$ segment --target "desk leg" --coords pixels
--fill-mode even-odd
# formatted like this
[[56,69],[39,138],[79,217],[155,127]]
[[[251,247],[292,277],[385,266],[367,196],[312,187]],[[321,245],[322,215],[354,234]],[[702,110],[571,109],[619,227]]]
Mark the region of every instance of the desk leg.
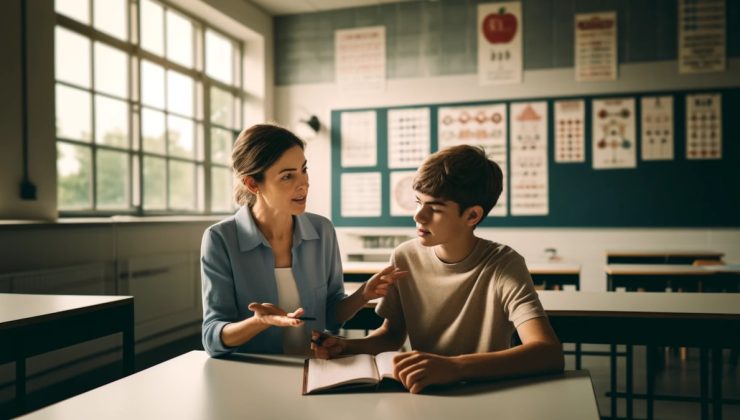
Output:
[[610,381],[611,403],[611,418],[616,420],[617,416],[617,399],[616,395],[617,391],[617,349],[616,344],[610,344]]
[[633,345],[627,345],[626,348],[626,416],[629,420],[633,418]]
[[722,417],[722,368],[723,360],[721,348],[712,348],[712,387],[713,409],[713,418],[716,420],[720,420]]
[[614,291],[612,274],[608,274],[607,277],[607,290],[610,291]]
[[122,329],[122,349],[123,375],[124,377],[132,374],[135,372],[135,352],[134,345],[135,341],[134,334],[134,309],[133,304],[130,307],[130,312],[126,316],[126,322]]
[[576,370],[580,370],[582,365],[581,360],[581,343],[575,343],[575,368]]
[[26,361],[24,357],[20,357],[15,360],[16,374],[15,400],[16,402],[16,416],[25,413],[27,407],[26,394]]
[[700,350],[700,393],[701,415],[701,420],[706,420],[709,418],[708,407],[708,378],[709,374],[708,357],[708,349],[703,347]]
[[648,420],[652,420],[654,413],[654,398],[655,376],[655,369],[657,358],[657,353],[658,349],[654,346],[647,346],[646,351],[646,416]]

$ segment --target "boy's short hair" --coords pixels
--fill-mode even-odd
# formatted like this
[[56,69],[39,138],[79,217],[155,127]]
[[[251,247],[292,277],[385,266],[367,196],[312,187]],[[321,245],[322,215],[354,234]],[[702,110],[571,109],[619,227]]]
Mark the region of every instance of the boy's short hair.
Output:
[[487,158],[482,148],[468,145],[458,145],[441,150],[427,157],[419,169],[413,184],[413,190],[433,197],[455,202],[459,205],[461,214],[466,209],[479,204],[483,209],[482,221],[496,204],[501,194],[503,187],[503,172],[497,163]]

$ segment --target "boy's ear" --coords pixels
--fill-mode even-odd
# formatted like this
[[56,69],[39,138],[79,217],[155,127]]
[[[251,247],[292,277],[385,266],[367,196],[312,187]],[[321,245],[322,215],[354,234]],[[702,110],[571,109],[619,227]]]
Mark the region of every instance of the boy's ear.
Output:
[[476,226],[483,216],[483,208],[479,205],[474,205],[465,210],[463,216],[466,222],[470,226]]

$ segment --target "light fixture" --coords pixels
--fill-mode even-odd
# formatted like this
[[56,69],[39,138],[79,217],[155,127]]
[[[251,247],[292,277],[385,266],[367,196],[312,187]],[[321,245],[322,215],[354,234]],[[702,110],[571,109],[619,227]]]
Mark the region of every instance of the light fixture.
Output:
[[306,120],[300,120],[300,122],[304,123],[310,127],[315,133],[319,133],[321,125],[319,120],[317,116],[316,115],[312,115]]

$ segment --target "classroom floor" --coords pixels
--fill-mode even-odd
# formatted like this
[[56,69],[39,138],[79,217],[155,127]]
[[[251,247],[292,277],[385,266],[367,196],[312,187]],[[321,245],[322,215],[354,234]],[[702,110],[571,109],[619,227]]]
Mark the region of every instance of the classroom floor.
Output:
[[[665,362],[657,372],[655,394],[666,395],[700,396],[699,377],[699,349],[688,349],[687,359],[682,361],[672,350],[665,351]],[[586,369],[590,372],[596,393],[601,415],[606,418],[610,412],[610,399],[606,394],[609,388],[610,379],[609,356],[584,356],[582,360],[582,369]],[[654,419],[700,419],[700,406],[698,402],[654,401]],[[740,399],[740,367],[729,365],[729,351],[724,351],[722,394],[724,399]],[[645,393],[645,348],[637,345],[634,349],[634,393]],[[733,405],[725,403],[723,407],[723,419],[740,419],[740,400]],[[645,401],[635,399],[633,405],[633,414],[635,418],[642,419],[646,418]],[[621,356],[618,360],[619,375],[618,380],[619,391],[623,391],[625,382],[624,373],[625,360]],[[608,351],[608,346],[592,345],[584,345],[583,350]],[[624,400],[619,399],[618,416],[624,418],[626,404]],[[574,369],[574,356],[566,356],[566,369]],[[567,344],[565,349],[572,349]]]

